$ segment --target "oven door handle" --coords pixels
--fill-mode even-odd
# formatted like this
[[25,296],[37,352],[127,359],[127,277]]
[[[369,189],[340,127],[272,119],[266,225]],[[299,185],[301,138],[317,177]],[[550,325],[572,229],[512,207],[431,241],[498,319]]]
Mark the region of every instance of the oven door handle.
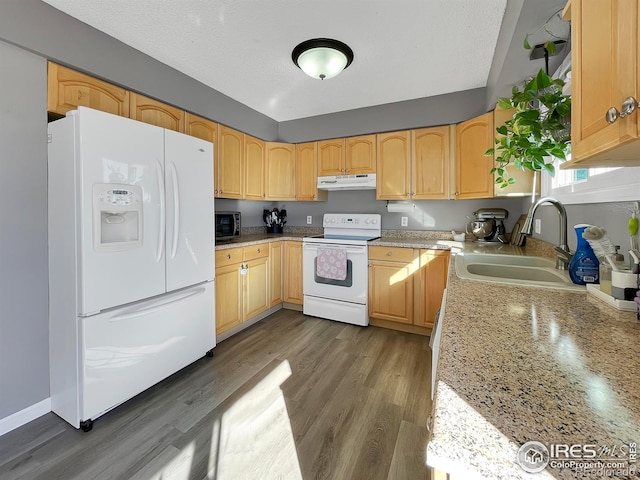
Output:
[[343,250],[346,250],[347,253],[362,254],[367,254],[367,247],[360,247],[342,246],[334,244],[328,245],[320,245],[316,244],[314,245],[304,244],[303,247],[306,250],[316,250],[320,248],[327,248],[331,249],[331,248]]

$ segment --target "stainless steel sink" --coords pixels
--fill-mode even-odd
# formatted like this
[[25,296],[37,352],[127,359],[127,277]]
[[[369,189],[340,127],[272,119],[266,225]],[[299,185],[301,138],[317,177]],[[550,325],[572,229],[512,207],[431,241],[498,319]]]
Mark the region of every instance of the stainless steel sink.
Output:
[[461,253],[456,255],[455,264],[456,273],[460,278],[498,283],[549,287],[573,290],[584,290],[586,287],[573,284],[567,272],[555,269],[555,261],[541,257],[484,253]]

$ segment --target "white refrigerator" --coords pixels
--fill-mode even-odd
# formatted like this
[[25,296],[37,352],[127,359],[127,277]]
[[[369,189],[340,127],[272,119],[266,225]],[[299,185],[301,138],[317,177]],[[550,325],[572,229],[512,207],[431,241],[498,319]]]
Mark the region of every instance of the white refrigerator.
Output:
[[49,284],[50,323],[50,378],[52,411],[77,428],[91,429],[94,419],[205,355],[215,346],[213,145],[209,142],[151,125],[87,108],[80,107],[63,118],[49,124],[48,172]]

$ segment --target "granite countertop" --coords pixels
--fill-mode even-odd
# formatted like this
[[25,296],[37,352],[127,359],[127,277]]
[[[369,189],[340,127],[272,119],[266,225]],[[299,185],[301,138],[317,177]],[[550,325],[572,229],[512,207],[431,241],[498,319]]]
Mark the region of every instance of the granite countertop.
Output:
[[[544,444],[596,445],[599,455],[602,448],[640,443],[640,324],[633,312],[620,312],[583,291],[570,291],[536,287],[516,286],[461,279],[456,275],[452,250],[445,309],[427,462],[430,466],[464,478],[507,479],[639,478],[634,475],[581,474],[570,468],[549,467],[538,475],[525,473],[516,462],[517,450],[527,441],[538,441]],[[523,254],[522,249],[510,247],[513,254]],[[627,462],[629,456],[622,456],[619,461]],[[497,247],[507,254],[507,246]],[[472,249],[481,248],[477,245],[467,245]]]
[[261,233],[259,234],[255,234],[241,235],[229,241],[216,241],[215,250],[221,250],[246,246],[277,241],[291,240],[294,241],[302,241],[303,237],[307,235],[296,233],[272,234]]

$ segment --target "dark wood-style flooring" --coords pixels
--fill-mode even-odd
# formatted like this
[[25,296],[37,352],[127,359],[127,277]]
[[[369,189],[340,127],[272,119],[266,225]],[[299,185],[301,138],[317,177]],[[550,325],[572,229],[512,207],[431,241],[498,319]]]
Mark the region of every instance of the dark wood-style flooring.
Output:
[[283,310],[217,345],[214,357],[200,360],[96,420],[90,433],[76,430],[51,413],[0,437],[0,479],[82,480],[115,479],[232,479],[425,479],[428,474],[425,465],[426,421],[430,411],[430,352],[427,337],[372,327],[365,328],[304,316],[299,312]]

